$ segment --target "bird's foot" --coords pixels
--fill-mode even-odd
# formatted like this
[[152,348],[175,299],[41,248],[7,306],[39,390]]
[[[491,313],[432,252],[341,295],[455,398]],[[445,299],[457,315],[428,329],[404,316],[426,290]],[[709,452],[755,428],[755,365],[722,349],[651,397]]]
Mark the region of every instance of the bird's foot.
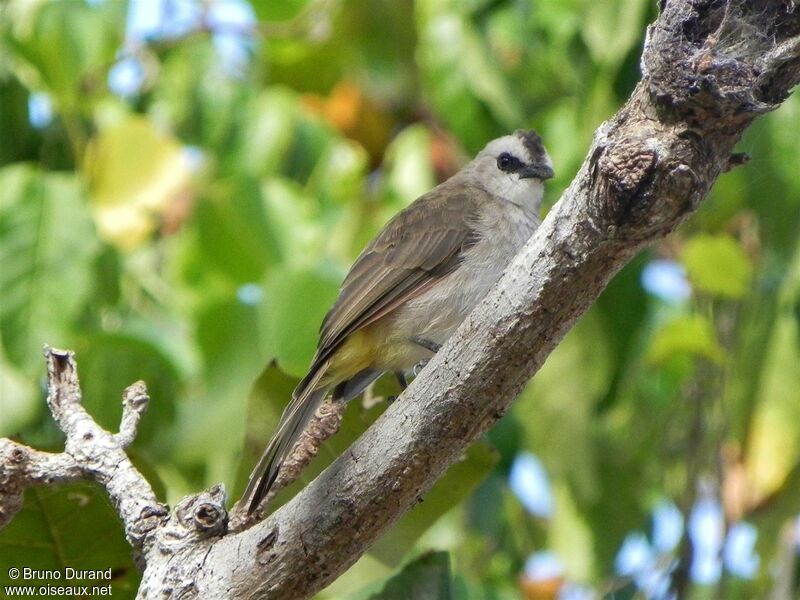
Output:
[[415,365],[412,369],[412,373],[416,378],[418,375],[424,368],[428,364],[429,360],[427,359],[421,361]]

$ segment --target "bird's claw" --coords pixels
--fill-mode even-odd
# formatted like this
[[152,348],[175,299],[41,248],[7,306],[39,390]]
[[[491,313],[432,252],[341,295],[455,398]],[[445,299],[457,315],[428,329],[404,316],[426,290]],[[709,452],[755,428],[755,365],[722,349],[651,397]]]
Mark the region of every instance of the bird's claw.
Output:
[[421,361],[415,365],[412,369],[412,372],[415,378],[418,375],[424,368],[428,364],[429,360],[426,359]]

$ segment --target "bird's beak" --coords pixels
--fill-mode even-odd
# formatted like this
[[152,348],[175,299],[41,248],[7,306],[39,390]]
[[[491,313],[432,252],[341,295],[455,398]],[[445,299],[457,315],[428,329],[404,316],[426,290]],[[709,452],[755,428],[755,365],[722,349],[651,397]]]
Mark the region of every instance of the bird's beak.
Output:
[[526,178],[536,178],[542,180],[550,179],[554,177],[554,171],[549,165],[528,165],[519,171],[519,178],[523,179]]

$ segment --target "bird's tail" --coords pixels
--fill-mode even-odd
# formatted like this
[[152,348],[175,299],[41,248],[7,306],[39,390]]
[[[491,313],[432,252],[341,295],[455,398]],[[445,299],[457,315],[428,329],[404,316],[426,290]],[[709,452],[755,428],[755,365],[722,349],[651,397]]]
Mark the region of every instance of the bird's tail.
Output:
[[253,513],[267,495],[275,482],[283,462],[288,457],[306,426],[327,393],[327,386],[320,383],[327,365],[323,365],[310,376],[303,379],[292,394],[292,400],[283,412],[277,429],[270,440],[263,454],[251,475],[242,500],[248,504],[248,514]]

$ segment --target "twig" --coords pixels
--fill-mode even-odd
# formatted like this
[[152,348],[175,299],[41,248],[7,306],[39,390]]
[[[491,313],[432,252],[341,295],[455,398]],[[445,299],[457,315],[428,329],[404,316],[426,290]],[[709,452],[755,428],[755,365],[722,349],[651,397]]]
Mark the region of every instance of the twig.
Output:
[[78,481],[85,478],[84,473],[72,457],[64,453],[49,453],[36,450],[8,439],[0,439],[0,529],[7,525],[16,513],[21,509],[24,490],[35,485],[45,485]]
[[149,401],[144,383],[139,382],[126,389],[123,398],[123,413],[120,432],[116,434],[109,433],[98,425],[82,406],[82,398],[73,352],[46,347],[44,351],[48,374],[48,392],[47,403],[54,419],[66,437],[65,452],[56,454],[41,452],[6,439],[0,441],[0,526],[5,525],[21,506],[22,492],[29,486],[89,479],[96,481],[105,488],[113,505],[122,519],[128,541],[137,550],[144,549],[147,537],[167,515],[167,508],[159,503],[150,485],[133,465],[123,449],[135,440],[137,424]]

